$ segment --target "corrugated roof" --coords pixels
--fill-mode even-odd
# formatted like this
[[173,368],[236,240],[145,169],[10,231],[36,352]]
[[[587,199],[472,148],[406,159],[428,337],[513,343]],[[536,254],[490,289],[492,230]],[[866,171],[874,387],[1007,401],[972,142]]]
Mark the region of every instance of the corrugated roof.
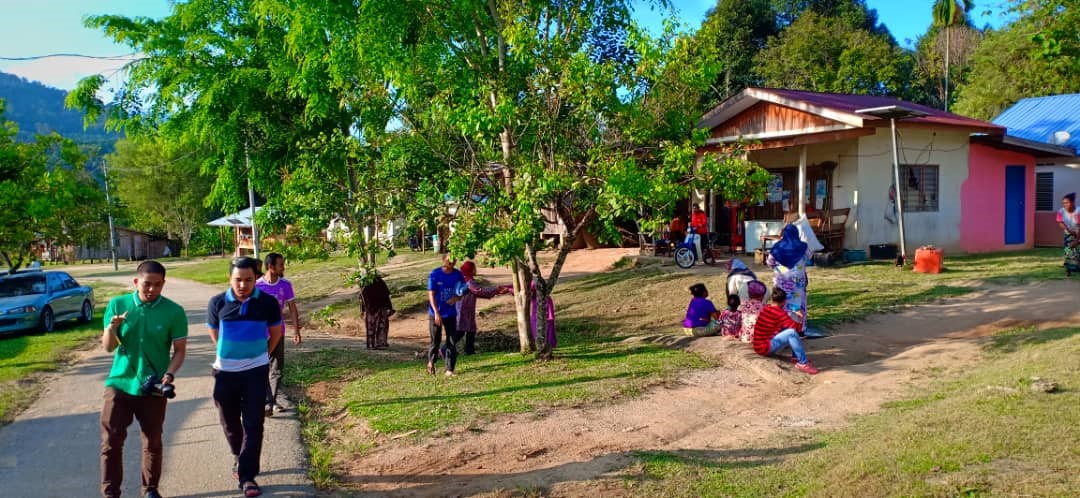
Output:
[[1070,133],[1070,138],[1062,144],[1080,153],[1080,94],[1064,94],[1059,95],[1022,99],[993,120],[994,123],[1008,128],[1008,135],[1030,140],[1047,143],[1055,143],[1054,134],[1060,130]]
[[[245,227],[250,227],[252,218],[250,207],[242,210],[236,213],[230,214],[214,220],[206,224],[212,226],[222,226]],[[256,213],[262,210],[263,206],[256,206],[255,211]]]
[[871,122],[877,120],[886,121],[884,119],[856,113],[855,110],[894,105],[901,105],[907,108],[924,112],[928,116],[916,118],[907,118],[902,121],[909,123],[922,123],[954,126],[995,129],[1000,128],[992,123],[962,116],[934,108],[897,99],[893,97],[828,93],[783,89],[765,88],[761,89],[785,98],[795,99],[840,111],[858,115]]
[[[999,135],[1005,134],[1005,128],[986,121],[961,116],[930,107],[900,100],[892,97],[830,93],[786,89],[749,87],[726,100],[705,115],[698,126],[712,128],[746,108],[748,100],[767,100],[783,105],[794,106],[814,112],[813,108],[849,116],[853,121],[847,120],[851,124],[863,127],[888,125],[888,120],[870,115],[856,113],[857,110],[896,105],[926,113],[925,117],[909,118],[898,121],[898,126],[905,124],[921,124],[964,128],[975,132]],[[807,105],[812,109],[805,109]]]

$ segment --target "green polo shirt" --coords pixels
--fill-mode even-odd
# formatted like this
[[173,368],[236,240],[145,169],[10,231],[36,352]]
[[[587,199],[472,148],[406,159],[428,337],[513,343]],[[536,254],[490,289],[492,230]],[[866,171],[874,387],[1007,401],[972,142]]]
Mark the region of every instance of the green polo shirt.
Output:
[[104,324],[107,328],[113,316],[127,313],[118,335],[121,345],[115,350],[112,368],[105,382],[105,387],[111,387],[132,395],[144,395],[139,386],[148,375],[164,376],[171,359],[171,348],[173,341],[187,338],[188,328],[186,313],[180,305],[162,296],[154,301],[145,303],[140,300],[136,291],[130,294],[115,297],[108,303],[104,315]]

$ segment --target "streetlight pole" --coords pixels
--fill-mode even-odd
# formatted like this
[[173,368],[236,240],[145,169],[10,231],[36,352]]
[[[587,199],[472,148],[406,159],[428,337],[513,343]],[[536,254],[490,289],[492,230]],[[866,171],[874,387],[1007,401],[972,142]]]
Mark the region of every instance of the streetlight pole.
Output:
[[880,107],[855,110],[856,114],[864,114],[890,120],[891,141],[893,164],[893,172],[899,236],[899,255],[896,262],[898,267],[902,267],[906,262],[906,250],[905,229],[903,211],[902,191],[899,170],[899,155],[897,143],[896,122],[899,119],[918,118],[928,115],[926,112],[898,105],[891,105]]
[[904,223],[903,206],[900,180],[898,150],[896,136],[896,117],[890,117],[892,148],[895,191],[895,195],[899,235],[899,245],[900,255],[897,261],[897,266],[904,266],[906,259],[905,226]]
[[248,191],[250,215],[250,220],[252,233],[253,255],[257,261],[260,257],[260,248],[258,232],[256,225],[255,218],[256,211],[254,201],[254,193],[251,180],[251,167],[247,144],[245,141],[245,161],[247,169]]
[[107,160],[102,160],[102,167],[105,183],[105,192],[106,196],[109,233],[110,250],[114,271],[118,271],[118,262],[116,248],[116,236],[114,224],[111,207],[111,200],[109,184],[109,180],[107,166]]

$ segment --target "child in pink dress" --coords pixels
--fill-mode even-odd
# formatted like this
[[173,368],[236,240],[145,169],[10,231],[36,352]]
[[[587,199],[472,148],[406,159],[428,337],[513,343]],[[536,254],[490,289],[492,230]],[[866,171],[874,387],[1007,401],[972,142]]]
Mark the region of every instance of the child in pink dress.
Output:
[[757,280],[753,280],[747,284],[747,288],[749,299],[745,302],[741,303],[738,309],[742,323],[739,335],[742,342],[749,344],[752,340],[755,326],[759,315],[764,305],[763,300],[767,290],[765,284]]

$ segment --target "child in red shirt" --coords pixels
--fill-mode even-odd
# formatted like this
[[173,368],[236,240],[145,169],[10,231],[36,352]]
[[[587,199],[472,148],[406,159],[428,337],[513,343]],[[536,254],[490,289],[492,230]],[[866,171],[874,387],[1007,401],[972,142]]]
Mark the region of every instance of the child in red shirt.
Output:
[[777,285],[772,291],[770,304],[762,308],[754,327],[754,333],[752,343],[754,351],[760,355],[766,356],[774,354],[787,347],[791,348],[793,356],[790,360],[796,364],[796,368],[812,375],[818,373],[806,357],[800,338],[801,324],[792,319],[784,309],[787,293]]

